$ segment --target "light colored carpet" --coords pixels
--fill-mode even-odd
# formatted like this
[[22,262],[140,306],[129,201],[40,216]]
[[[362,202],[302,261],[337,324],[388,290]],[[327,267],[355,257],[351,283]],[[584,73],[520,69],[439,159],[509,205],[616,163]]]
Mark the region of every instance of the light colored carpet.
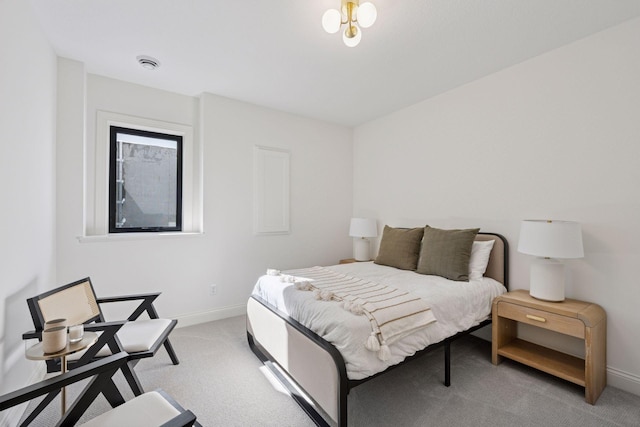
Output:
[[[544,426],[594,427],[609,426],[640,426],[640,397],[608,386],[594,407],[584,402],[584,389],[508,360],[496,367],[490,363],[491,344],[474,337],[465,337],[452,345],[452,385],[448,388],[443,385],[443,350],[438,350],[353,389],[349,396],[349,426],[499,426],[537,427]],[[248,347],[245,332],[245,316],[176,329],[170,337],[181,362],[177,367],[172,365],[163,349],[154,358],[141,361],[136,369],[146,391],[161,387],[184,406],[194,412],[203,426],[285,426],[298,427],[313,426],[312,422],[290,397],[275,390],[261,370],[261,364]],[[32,425],[45,426],[53,425],[59,416],[59,403],[55,401]],[[85,416],[90,418],[109,408],[101,395]],[[116,379],[118,386],[125,382],[118,372]],[[130,391],[124,394],[127,399],[131,397]]]

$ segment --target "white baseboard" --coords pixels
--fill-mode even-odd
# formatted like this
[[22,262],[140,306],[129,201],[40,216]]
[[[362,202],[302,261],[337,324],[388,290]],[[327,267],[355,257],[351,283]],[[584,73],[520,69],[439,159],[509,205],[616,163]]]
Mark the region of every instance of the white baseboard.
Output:
[[626,372],[610,367],[607,367],[607,384],[613,387],[615,387],[633,394],[640,396],[640,376],[639,376]]
[[178,321],[177,328],[189,326],[222,319],[238,316],[246,314],[246,307],[245,303],[240,305],[218,308],[213,310],[189,314],[175,317]]

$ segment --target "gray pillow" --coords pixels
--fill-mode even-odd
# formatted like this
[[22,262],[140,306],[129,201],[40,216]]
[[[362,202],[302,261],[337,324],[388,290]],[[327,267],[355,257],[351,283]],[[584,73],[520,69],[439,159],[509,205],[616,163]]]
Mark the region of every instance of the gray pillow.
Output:
[[479,229],[445,230],[425,226],[422,246],[416,271],[416,273],[441,276],[456,281],[468,281],[470,255],[472,246]]
[[413,228],[409,229],[403,228],[393,228],[385,225],[382,236],[378,255],[374,262],[377,264],[384,265],[406,270],[415,270],[417,265],[420,249],[421,241],[423,237],[424,228]]

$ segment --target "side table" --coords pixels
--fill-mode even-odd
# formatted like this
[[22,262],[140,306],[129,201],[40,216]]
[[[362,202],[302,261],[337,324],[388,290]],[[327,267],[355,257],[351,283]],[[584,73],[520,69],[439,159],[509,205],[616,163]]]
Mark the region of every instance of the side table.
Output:
[[[53,360],[59,358],[61,359],[61,374],[67,373],[67,365],[66,360],[67,356],[85,349],[92,345],[97,341],[98,335],[94,332],[84,332],[82,340],[75,343],[71,343],[67,342],[67,346],[59,352],[53,353],[44,353],[42,345],[42,341],[28,348],[25,353],[25,357],[30,360]],[[66,390],[63,386],[61,390],[61,409],[63,415],[66,411]]]
[[[516,290],[502,295],[494,299],[492,310],[493,323],[492,330],[492,363],[498,365],[503,357],[508,358],[585,387],[585,401],[594,405],[606,385],[606,313],[598,304],[571,299],[560,302],[549,302],[533,298],[526,290]],[[583,359],[517,338],[517,323],[523,323],[581,339],[585,346],[585,358]]]

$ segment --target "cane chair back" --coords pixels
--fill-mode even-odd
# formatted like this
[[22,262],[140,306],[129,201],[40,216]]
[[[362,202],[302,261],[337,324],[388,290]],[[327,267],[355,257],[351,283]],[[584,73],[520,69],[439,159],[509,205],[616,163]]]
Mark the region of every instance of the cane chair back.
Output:
[[80,324],[101,320],[102,315],[92,286],[90,281],[86,278],[29,299],[27,300],[36,330],[40,331],[44,328],[45,322],[54,319],[63,318],[67,319],[69,325]]

